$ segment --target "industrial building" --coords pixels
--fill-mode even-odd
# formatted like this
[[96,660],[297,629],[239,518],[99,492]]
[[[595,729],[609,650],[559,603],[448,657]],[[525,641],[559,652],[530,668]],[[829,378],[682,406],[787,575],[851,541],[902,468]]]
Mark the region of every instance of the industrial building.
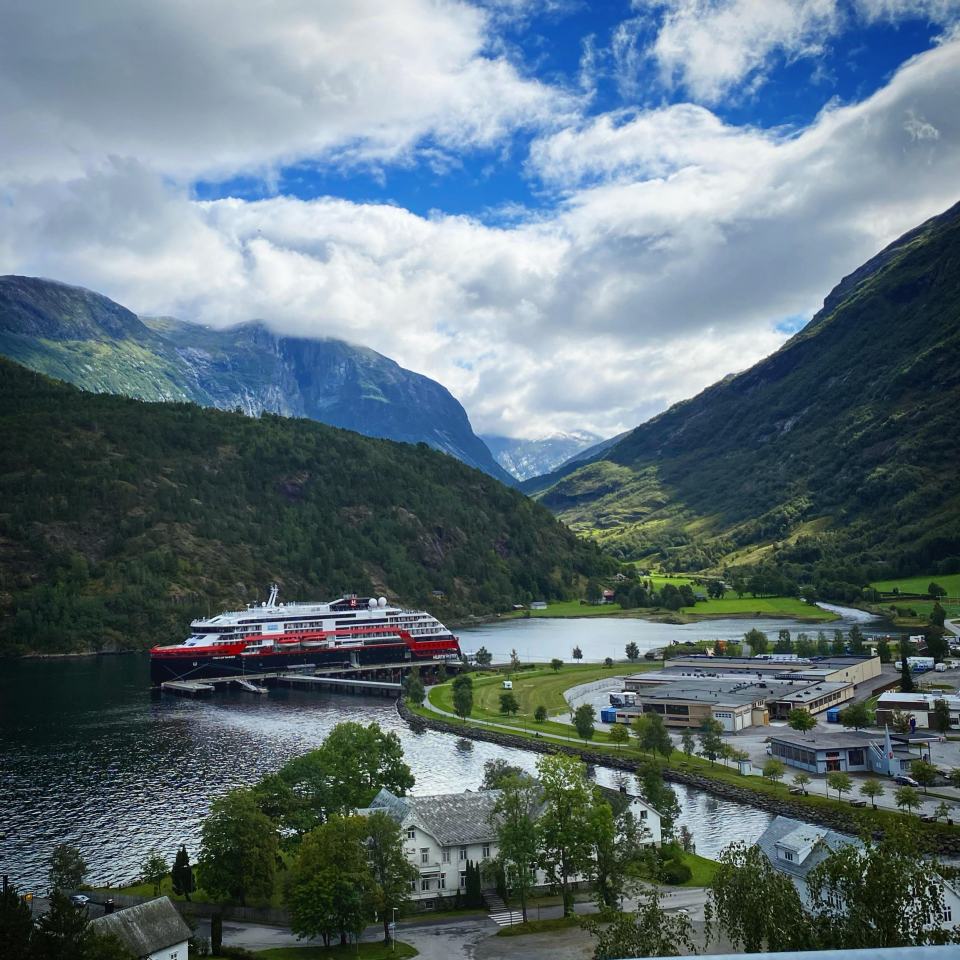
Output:
[[948,693],[927,693],[917,692],[909,693],[887,692],[879,697],[876,709],[876,721],[878,725],[892,724],[895,711],[906,714],[913,718],[915,728],[920,729],[930,729],[934,727],[933,716],[936,701],[941,700],[945,702],[949,712],[951,725],[960,725],[960,695]]
[[[912,762],[929,754],[930,737],[926,735],[891,734],[886,730],[884,734],[857,732],[803,736],[794,734],[774,735],[769,738],[769,754],[790,766],[819,774],[833,772],[862,772],[894,776],[910,772]],[[913,745],[919,748],[919,754],[912,751]]]
[[671,671],[686,671],[693,675],[701,674],[717,676],[748,676],[759,679],[771,677],[801,679],[851,683],[855,686],[880,675],[881,665],[879,657],[870,655],[854,656],[830,656],[803,658],[788,654],[774,654],[755,657],[724,657],[707,654],[694,654],[671,658],[665,661],[665,667]]

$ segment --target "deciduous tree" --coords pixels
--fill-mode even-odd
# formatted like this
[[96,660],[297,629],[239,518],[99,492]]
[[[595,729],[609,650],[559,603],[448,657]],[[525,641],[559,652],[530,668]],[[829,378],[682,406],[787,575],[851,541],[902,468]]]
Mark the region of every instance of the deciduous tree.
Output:
[[537,761],[538,778],[542,789],[541,799],[543,810],[537,825],[538,851],[539,862],[553,885],[557,887],[562,897],[565,917],[573,914],[572,877],[589,872],[591,868],[592,836],[589,813],[594,800],[594,787],[587,781],[584,764],[576,758],[565,755],[547,755]]
[[873,809],[876,809],[876,798],[884,794],[885,791],[882,783],[878,780],[874,778],[869,778],[862,783],[859,791],[861,795],[867,797],[870,801]]
[[546,707],[542,705],[538,705],[534,712],[534,718],[537,723],[542,723],[546,721],[548,714]]
[[512,691],[505,691],[499,695],[499,709],[500,713],[509,716],[515,715],[519,709],[519,704],[516,697]]
[[641,894],[635,911],[587,918],[583,923],[597,939],[594,954],[595,960],[613,960],[624,957],[644,957],[686,955],[695,952],[691,921],[686,913],[667,913],[662,906],[659,892],[654,889]]
[[581,649],[578,645],[573,648],[572,655],[573,659],[579,662],[583,659],[583,654]]
[[618,749],[629,740],[629,729],[624,724],[616,723],[610,728],[609,735],[610,742],[614,744]]
[[210,895],[231,899],[245,906],[247,898],[268,898],[273,892],[278,841],[275,824],[260,811],[251,792],[244,789],[235,789],[214,801],[202,826],[200,851],[198,862],[200,884]]
[[722,737],[723,728],[719,721],[711,718],[706,718],[701,726],[698,736],[701,752],[713,765],[719,754],[723,742]]
[[453,682],[453,704],[455,713],[464,721],[471,714],[473,707],[473,696],[472,679],[466,674],[459,674]]
[[524,773],[510,777],[501,783],[501,793],[493,809],[492,824],[496,830],[498,845],[498,860],[503,869],[509,889],[520,901],[523,920],[527,921],[527,900],[536,880],[535,864],[538,856],[536,826],[535,821],[539,789],[535,781]]
[[692,756],[695,751],[696,744],[693,736],[689,729],[685,728],[681,735],[681,742],[683,753],[688,757]]
[[869,725],[871,720],[869,709],[866,702],[860,702],[851,704],[839,711],[838,719],[845,728],[853,728],[858,730]]
[[553,658],[550,662],[551,668],[556,672],[560,670],[563,665],[563,661],[558,658]]
[[595,730],[595,719],[596,715],[594,707],[590,704],[581,704],[575,711],[573,717],[573,724],[579,736],[585,740],[589,740],[593,738]]
[[377,811],[366,817],[366,852],[373,883],[371,889],[372,905],[382,918],[385,943],[390,939],[389,925],[394,909],[401,909],[407,900],[410,882],[417,879],[418,870],[408,862],[405,856],[399,823],[385,812]]
[[807,787],[811,781],[811,779],[808,774],[801,772],[793,776],[792,781],[796,787],[800,788],[805,796],[807,793]]
[[936,782],[938,776],[938,772],[935,766],[931,763],[923,759],[912,761],[911,768],[911,773],[914,778],[924,789],[924,794],[928,793],[928,787]]
[[790,728],[802,733],[805,736],[808,731],[814,728],[817,724],[817,720],[809,711],[799,708],[794,708],[789,711],[787,721]]
[[87,870],[87,865],[78,849],[68,844],[58,844],[52,852],[48,864],[48,881],[50,889],[56,891],[69,891],[77,889],[83,884]]
[[763,777],[770,780],[775,784],[782,780],[785,773],[785,766],[781,761],[775,758],[770,758],[764,764],[762,770]]
[[501,789],[504,784],[515,777],[526,775],[523,769],[501,758],[496,758],[485,761],[484,766],[484,777],[480,786],[480,790],[490,790]]
[[899,808],[907,810],[908,814],[915,808],[919,807],[921,802],[920,795],[917,790],[909,786],[902,786],[895,791],[894,796],[895,803]]
[[849,792],[852,788],[852,780],[849,775],[841,771],[834,771],[826,774],[826,788],[837,791],[838,799],[841,799],[841,794]]
[[753,628],[745,634],[744,640],[750,647],[753,655],[759,655],[767,653],[769,648],[769,641],[766,634],[756,628]]
[[951,724],[951,714],[947,703],[943,698],[939,698],[934,702],[934,706],[932,720],[932,725],[937,732],[943,734],[947,733]]
[[626,644],[625,651],[627,658],[630,662],[634,662],[638,660],[640,656],[639,646],[634,642],[632,641]]
[[484,667],[489,666],[494,656],[487,650],[485,646],[480,647],[475,656],[477,664]]
[[143,882],[152,885],[154,890],[154,896],[159,896],[162,882],[169,871],[169,865],[158,849],[151,849],[146,856],[141,866],[141,877]]

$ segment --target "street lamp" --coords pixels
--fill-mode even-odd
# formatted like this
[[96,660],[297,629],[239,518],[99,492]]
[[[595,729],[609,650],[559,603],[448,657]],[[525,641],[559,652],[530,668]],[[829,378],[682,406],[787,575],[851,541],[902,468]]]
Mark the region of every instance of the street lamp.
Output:
[[393,906],[392,911],[391,934],[391,951],[395,953],[396,937],[396,918],[397,908]]

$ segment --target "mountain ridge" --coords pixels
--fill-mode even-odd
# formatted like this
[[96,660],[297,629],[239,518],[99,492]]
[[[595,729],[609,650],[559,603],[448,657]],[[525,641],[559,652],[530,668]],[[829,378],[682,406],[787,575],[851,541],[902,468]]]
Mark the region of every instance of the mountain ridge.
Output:
[[[950,407],[960,396],[960,207],[960,203],[902,236],[841,281],[825,299],[823,308],[776,352],[742,373],[726,378],[646,422],[586,464],[575,464],[522,485],[580,532],[589,533],[620,557],[663,563],[670,568],[688,570],[767,562],[794,566],[793,574],[811,576],[814,565],[829,566],[838,580],[856,583],[867,569],[899,573],[960,555],[960,491],[948,468],[960,437]],[[929,497],[926,516],[920,504]]]
[[222,409],[239,409],[254,416],[266,411],[288,416],[303,416],[368,435],[414,443],[423,442],[484,471],[510,485],[516,484],[473,431],[464,408],[445,387],[366,347],[331,338],[310,339],[275,335],[261,319],[219,331],[170,317],[141,317],[99,293],[57,281],[12,275],[0,277],[0,353],[43,373],[94,391],[118,393],[146,400],[189,401]]

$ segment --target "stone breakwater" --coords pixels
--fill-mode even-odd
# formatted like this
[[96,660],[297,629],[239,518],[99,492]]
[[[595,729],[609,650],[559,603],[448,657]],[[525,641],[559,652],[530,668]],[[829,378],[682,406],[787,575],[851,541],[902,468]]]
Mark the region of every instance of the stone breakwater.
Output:
[[[860,812],[851,807],[849,814],[842,806],[827,807],[805,803],[786,793],[778,797],[707,777],[691,771],[670,767],[662,769],[665,780],[682,784],[723,799],[739,803],[772,813],[822,825],[840,832],[856,835],[863,834],[865,824]],[[448,721],[439,717],[427,717],[412,713],[405,702],[397,700],[397,709],[401,718],[415,729],[419,727],[466,738],[493,743],[505,747],[547,754],[562,753],[580,758],[589,764],[635,773],[642,764],[638,761],[597,752],[575,746],[542,739],[532,739],[496,730]],[[960,857],[960,831],[950,830],[944,825],[925,825],[924,838],[937,853],[950,858]]]

